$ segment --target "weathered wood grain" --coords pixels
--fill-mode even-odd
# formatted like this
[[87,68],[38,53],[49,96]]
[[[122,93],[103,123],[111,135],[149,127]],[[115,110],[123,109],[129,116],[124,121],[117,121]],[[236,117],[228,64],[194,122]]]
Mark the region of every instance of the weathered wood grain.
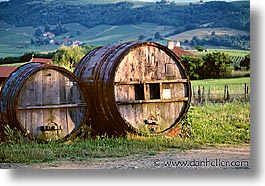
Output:
[[[156,132],[160,132],[165,130],[174,124],[175,120],[183,114],[182,109],[185,105],[184,103],[189,101],[188,88],[187,84],[188,82],[182,69],[178,62],[161,49],[153,46],[141,46],[130,51],[119,64],[115,74],[115,99],[122,117],[135,128],[140,130],[140,129],[145,128],[146,123],[144,122],[147,118],[154,115],[155,121],[154,121],[157,125]],[[144,100],[136,100],[134,94],[135,94],[134,85],[140,83],[144,84]],[[159,86],[158,92],[152,92],[156,90],[155,85]],[[158,96],[154,96],[158,93]]]
[[[11,86],[3,86],[3,93],[0,97],[1,101],[5,102],[8,107],[4,113],[3,111],[5,122],[26,132],[32,137],[37,139],[41,138],[45,140],[53,139],[55,140],[64,138],[72,134],[82,127],[87,117],[88,111],[87,103],[85,100],[84,93],[80,86],[79,79],[63,68],[36,63],[37,64],[28,64],[20,68],[11,76],[9,81]],[[9,102],[3,94],[15,95],[13,103]]]
[[96,49],[89,53],[78,63],[74,73],[79,77],[88,91],[90,96],[91,108],[91,119],[89,123],[98,134],[119,135],[126,134],[128,130],[138,132],[142,132],[163,133],[177,125],[186,114],[189,107],[191,93],[190,88],[190,81],[180,60],[171,50],[157,43],[147,42],[129,42],[125,43],[119,43],[107,45]]

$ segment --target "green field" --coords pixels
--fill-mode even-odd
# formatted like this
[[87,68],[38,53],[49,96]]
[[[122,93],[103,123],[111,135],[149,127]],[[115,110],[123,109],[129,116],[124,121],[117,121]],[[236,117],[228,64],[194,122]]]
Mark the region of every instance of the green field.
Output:
[[30,43],[31,39],[35,32],[36,28],[30,27],[15,27],[6,23],[2,21],[0,21],[0,57],[13,56],[20,56],[28,52],[33,52],[50,51],[55,50],[59,47],[57,46],[38,46],[30,45]]
[[[134,154],[145,154],[154,155],[164,150],[168,150],[172,148],[181,150],[190,149],[203,148],[206,146],[213,146],[221,144],[241,144],[250,143],[250,102],[236,102],[221,104],[208,104],[200,106],[192,106],[188,112],[187,119],[182,121],[182,130],[182,137],[178,136],[171,138],[160,136],[155,137],[131,136],[116,138],[97,137],[85,139],[79,138],[67,143],[55,142],[50,142],[46,144],[41,144],[34,141],[27,141],[20,132],[6,128],[7,142],[0,141],[0,163],[35,163],[72,160],[83,161],[92,161],[96,158],[125,157]],[[250,83],[250,78],[233,78],[231,79],[219,79],[197,80],[191,82],[192,86],[203,86],[208,87],[212,85],[222,87],[226,84],[235,84]]]
[[223,27],[221,28],[203,28],[195,29],[187,31],[177,34],[174,35],[167,39],[169,39],[181,41],[190,40],[195,36],[196,36],[201,39],[203,38],[211,35],[214,30],[216,36],[217,35],[225,35],[223,34],[230,35],[249,35],[249,33],[248,32],[235,29],[232,29]]
[[220,52],[224,53],[230,56],[233,56],[244,57],[250,53],[250,51],[248,50],[241,50],[225,49],[207,49],[207,52],[202,52],[195,50],[190,50],[197,55],[202,56],[208,54],[206,53]]
[[[145,23],[137,25],[120,25],[122,26],[102,25],[98,26],[89,29],[77,23],[66,24],[61,27],[65,27],[69,32],[61,36],[55,37],[54,40],[62,41],[64,37],[71,37],[72,41],[79,40],[87,44],[97,46],[104,45],[116,42],[122,42],[134,40],[138,40],[138,36],[141,34],[145,36],[145,39],[154,38],[155,32],[159,32],[162,34],[166,34],[170,32],[175,27],[168,26],[158,25],[150,23]],[[13,56],[18,56],[28,52],[53,51],[61,46],[56,45],[44,46],[35,46],[30,44],[31,39],[34,35],[34,33],[37,28],[29,27],[14,27],[11,25],[3,24],[3,29],[0,24],[0,57]],[[157,42],[161,42],[153,39],[152,41]],[[38,28],[44,30],[43,26]],[[163,44],[166,44],[166,41],[162,41]],[[79,35],[75,34],[78,32],[80,33]],[[1,20],[0,23],[3,23]],[[53,28],[53,26],[50,27]]]
[[[161,36],[167,35],[176,29],[176,27],[163,25],[159,25],[151,23],[144,23],[136,25],[102,25],[91,28],[88,28],[78,23],[68,23],[61,26],[64,27],[69,31],[64,35],[55,37],[54,40],[58,41],[62,41],[64,37],[71,37],[72,41],[79,40],[87,44],[96,46],[110,44],[110,43],[130,41],[134,40],[138,40],[139,35],[143,35],[145,40],[151,39],[151,41],[160,43],[164,45],[167,45],[167,40],[155,40],[154,36],[156,32],[159,32]],[[31,37],[32,39],[37,28],[31,27],[17,27],[8,24],[0,20],[0,57],[13,56],[17,56],[22,55],[27,52],[53,51],[60,47],[59,45],[47,45],[37,46],[31,45]],[[210,33],[213,29],[206,28],[202,29],[198,29],[189,31],[173,36],[167,39],[177,40],[181,40],[184,38],[189,38],[195,35],[203,36],[207,33]],[[229,54],[233,59],[238,61],[250,51],[223,50],[224,52]],[[243,34],[246,33],[238,30],[223,28],[216,28],[216,33],[223,33],[224,31],[230,34]],[[56,25],[51,25],[52,30]],[[199,55],[206,54],[195,52]],[[43,30],[44,30],[44,27],[37,27]],[[208,51],[214,51],[213,49]]]
[[7,142],[0,142],[0,163],[35,163],[59,161],[65,161],[69,160],[74,161],[92,161],[96,158],[124,157],[135,154],[154,155],[162,151],[173,149],[171,148],[182,150],[202,148],[209,146],[215,146],[221,144],[243,144],[250,143],[250,103],[234,102],[236,103],[231,103],[212,105],[207,105],[193,108],[189,110],[188,115],[188,127],[189,135],[184,138],[177,136],[170,138],[161,136],[153,137],[148,137],[138,136],[114,138],[99,137],[86,139],[77,139],[74,141],[66,143],[56,142],[50,142],[46,144],[42,144],[32,141],[26,141],[20,133],[8,130]]
[[243,77],[239,78],[216,79],[197,80],[191,81],[192,89],[192,104],[198,105],[202,104],[215,103],[219,103],[239,101],[243,101],[244,102],[249,101],[250,97],[251,90],[250,87],[250,77]]
[[207,49],[206,53],[204,50],[203,52],[195,50],[189,50],[193,53],[199,56],[201,56],[201,57],[210,53],[217,52],[219,52],[229,55],[232,62],[234,66],[240,66],[240,62],[245,59],[246,56],[250,54],[250,50],[242,50],[226,49]]
[[235,85],[247,83],[249,86],[250,84],[250,77],[244,77],[240,78],[236,78],[214,79],[195,80],[191,81],[191,85],[194,86],[203,86],[207,88],[211,86],[214,86],[222,88],[226,85]]
[[211,94],[218,95],[223,95],[224,93],[225,86],[228,86],[229,88],[230,94],[241,95],[243,96],[245,93],[245,86],[248,86],[248,93],[250,93],[250,77],[243,77],[239,78],[235,78],[215,79],[211,79],[199,80],[195,80],[191,81],[192,88],[195,90],[197,90],[199,86],[202,90],[203,87],[206,95],[210,88]]

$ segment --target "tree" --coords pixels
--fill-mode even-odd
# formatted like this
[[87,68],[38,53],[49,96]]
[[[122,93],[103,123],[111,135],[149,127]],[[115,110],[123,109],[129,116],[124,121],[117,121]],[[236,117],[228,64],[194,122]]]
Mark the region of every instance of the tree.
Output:
[[35,43],[33,38],[31,38],[31,44],[34,45]]
[[223,76],[225,72],[228,72],[233,69],[231,69],[231,64],[232,62],[229,56],[229,55],[219,52],[212,52],[214,53],[209,53],[204,56],[203,59],[205,61],[205,65],[204,65],[202,70],[200,73],[201,77],[206,78],[219,78]]
[[249,70],[250,68],[250,54],[249,54],[245,56],[244,60],[241,61],[240,64],[241,67],[246,67],[246,70]]
[[200,73],[199,75],[200,70],[203,66],[205,62],[204,61],[203,59],[199,57],[185,56],[181,56],[181,60],[187,72],[192,80],[199,79],[200,79]]
[[157,39],[160,39],[161,37],[159,32],[156,32],[154,36],[156,40]]
[[96,47],[97,49],[97,46],[89,45],[86,45],[82,46],[82,48],[85,54],[86,54],[95,49]]
[[40,37],[42,36],[42,30],[39,28],[35,30],[35,37],[39,38]]
[[47,23],[44,28],[44,32],[50,32],[50,27]]
[[59,22],[53,30],[51,30],[55,36],[58,36],[62,34],[67,33],[67,29],[61,26],[61,22],[60,24]]
[[199,51],[203,51],[204,50],[203,46],[198,45],[194,47]]
[[63,46],[59,48],[53,57],[52,62],[53,60],[53,63],[63,67],[69,70],[70,71],[74,71],[75,66],[85,54],[84,49],[81,47],[77,46],[65,47],[67,46]]
[[145,36],[141,34],[138,36],[138,40],[142,40],[146,37]]
[[81,35],[81,34],[80,30],[77,30],[76,33],[77,36]]

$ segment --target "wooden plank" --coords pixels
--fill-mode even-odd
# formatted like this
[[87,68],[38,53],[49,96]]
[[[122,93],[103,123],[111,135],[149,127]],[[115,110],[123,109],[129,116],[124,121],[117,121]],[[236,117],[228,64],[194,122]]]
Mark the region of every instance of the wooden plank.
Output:
[[186,83],[189,81],[186,79],[174,79],[172,80],[158,80],[146,81],[140,82],[142,81],[135,81],[119,82],[114,82],[114,85],[128,85],[139,84],[144,83],[148,84],[153,83]]
[[[59,104],[68,104],[67,100],[66,99],[66,86],[67,88],[66,81],[64,80],[68,79],[65,75],[60,73],[58,78],[59,90]],[[68,126],[67,113],[67,108],[62,108],[58,110],[58,114],[60,119],[60,123],[59,124],[63,129],[59,131],[57,132],[62,134],[59,135],[66,136],[68,134],[69,134]]]
[[189,98],[188,97],[184,97],[182,98],[167,99],[163,100],[159,99],[149,100],[131,100],[133,101],[127,100],[122,101],[124,100],[121,100],[115,102],[119,105],[128,104],[135,104],[150,103],[163,103],[178,102],[184,102],[189,100]]
[[88,105],[85,103],[81,103],[77,104],[68,104],[52,105],[44,105],[36,106],[38,105],[34,106],[20,106],[19,105],[18,110],[28,110],[43,109],[57,109],[66,108],[81,107],[85,107]]

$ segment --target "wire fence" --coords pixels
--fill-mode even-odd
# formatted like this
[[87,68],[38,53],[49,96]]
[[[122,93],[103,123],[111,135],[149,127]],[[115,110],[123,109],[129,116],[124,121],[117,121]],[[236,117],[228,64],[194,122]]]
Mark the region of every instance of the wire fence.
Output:
[[241,83],[243,84],[227,84],[222,87],[213,85],[209,86],[193,86],[192,89],[192,98],[191,103],[195,105],[203,105],[209,103],[221,103],[237,101],[250,101],[250,84],[246,83]]

